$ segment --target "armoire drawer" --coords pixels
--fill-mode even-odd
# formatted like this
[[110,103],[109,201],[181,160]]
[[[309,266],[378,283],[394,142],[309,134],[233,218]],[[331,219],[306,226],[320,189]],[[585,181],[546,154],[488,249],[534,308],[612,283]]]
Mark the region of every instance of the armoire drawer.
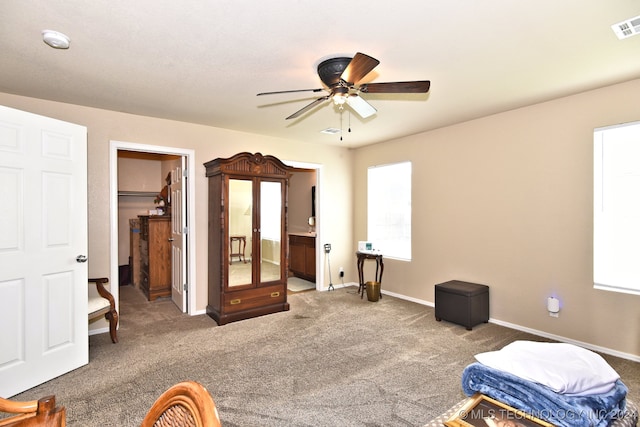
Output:
[[233,312],[240,311],[272,304],[282,303],[286,301],[286,289],[281,285],[276,286],[272,286],[225,293],[223,304],[225,312]]

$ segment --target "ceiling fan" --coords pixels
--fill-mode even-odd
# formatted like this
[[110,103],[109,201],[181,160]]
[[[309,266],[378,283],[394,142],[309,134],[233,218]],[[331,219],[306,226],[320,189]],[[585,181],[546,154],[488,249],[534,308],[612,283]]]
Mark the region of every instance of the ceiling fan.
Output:
[[343,57],[331,58],[323,61],[317,66],[318,75],[326,87],[313,89],[290,90],[258,93],[257,96],[276,94],[302,92],[308,91],[315,92],[328,91],[328,95],[322,96],[286,118],[287,120],[296,118],[320,104],[331,99],[342,109],[345,103],[364,119],[376,113],[376,109],[359,95],[363,93],[425,93],[429,91],[430,85],[430,80],[399,82],[373,83],[365,83],[358,86],[359,82],[378,65],[380,61],[365,54],[358,52],[353,58]]

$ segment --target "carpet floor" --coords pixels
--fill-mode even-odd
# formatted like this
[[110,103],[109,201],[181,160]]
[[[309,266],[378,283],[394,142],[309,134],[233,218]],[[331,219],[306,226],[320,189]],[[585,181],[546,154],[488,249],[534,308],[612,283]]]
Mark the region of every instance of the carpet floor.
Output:
[[[30,400],[54,393],[58,403],[66,407],[68,426],[138,426],[158,395],[174,384],[184,380],[195,380],[206,386],[215,401],[224,427],[309,426],[422,426],[464,398],[460,383],[463,367],[474,361],[473,354],[498,349],[517,339],[544,340],[537,337],[490,323],[478,325],[471,331],[451,323],[435,321],[433,309],[386,295],[376,303],[362,299],[349,287],[330,292],[301,292],[288,296],[292,310],[219,326],[207,315],[191,316],[181,314],[169,299],[148,302],[136,288],[123,285],[121,293],[119,344],[111,344],[108,334],[90,336],[90,361],[87,365],[16,396],[15,400]],[[606,356],[634,394],[640,393],[640,363]]]

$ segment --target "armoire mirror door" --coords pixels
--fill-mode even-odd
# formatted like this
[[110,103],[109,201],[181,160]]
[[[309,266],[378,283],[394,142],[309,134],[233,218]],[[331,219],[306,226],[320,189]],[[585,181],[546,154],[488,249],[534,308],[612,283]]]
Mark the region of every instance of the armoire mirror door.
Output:
[[229,179],[229,190],[228,213],[229,226],[228,230],[227,245],[229,249],[228,282],[228,287],[234,287],[252,284],[252,247],[254,223],[253,206],[253,181],[250,179]]
[[[283,252],[282,244],[283,220],[282,197],[282,182],[272,181],[229,178],[229,201],[228,206],[229,230],[228,234],[229,260],[228,287],[247,286],[277,281],[282,277],[281,261]],[[261,201],[256,209],[251,202],[255,199]]]
[[259,221],[260,257],[260,269],[259,271],[260,283],[277,281],[281,279],[282,239],[282,219],[283,215],[282,204],[282,182],[260,180],[260,208]]

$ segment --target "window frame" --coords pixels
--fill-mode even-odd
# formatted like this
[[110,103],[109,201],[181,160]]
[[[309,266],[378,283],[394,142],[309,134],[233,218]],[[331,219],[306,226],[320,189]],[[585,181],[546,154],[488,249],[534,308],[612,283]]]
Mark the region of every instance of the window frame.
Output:
[[[413,166],[411,161],[399,161],[392,163],[370,166],[367,170],[367,240],[372,242],[374,250],[380,252],[386,257],[399,260],[412,261],[412,176]],[[404,237],[395,240],[386,238],[393,233],[393,227],[385,226],[384,230],[376,227],[376,223],[380,223],[384,218],[395,218],[397,222],[396,234]],[[404,203],[409,207],[404,210],[398,209],[398,203]],[[400,178],[402,182],[393,182],[393,178]],[[377,176],[381,173],[388,173],[384,177]],[[389,201],[388,196],[397,199]]]
[[[631,258],[637,259],[640,255],[640,245],[628,243],[640,240],[640,200],[636,202],[640,188],[640,121],[594,129],[594,152],[593,189],[594,193],[593,226],[593,281],[595,289],[640,295],[640,264],[623,260]],[[627,194],[636,195],[630,198]]]

